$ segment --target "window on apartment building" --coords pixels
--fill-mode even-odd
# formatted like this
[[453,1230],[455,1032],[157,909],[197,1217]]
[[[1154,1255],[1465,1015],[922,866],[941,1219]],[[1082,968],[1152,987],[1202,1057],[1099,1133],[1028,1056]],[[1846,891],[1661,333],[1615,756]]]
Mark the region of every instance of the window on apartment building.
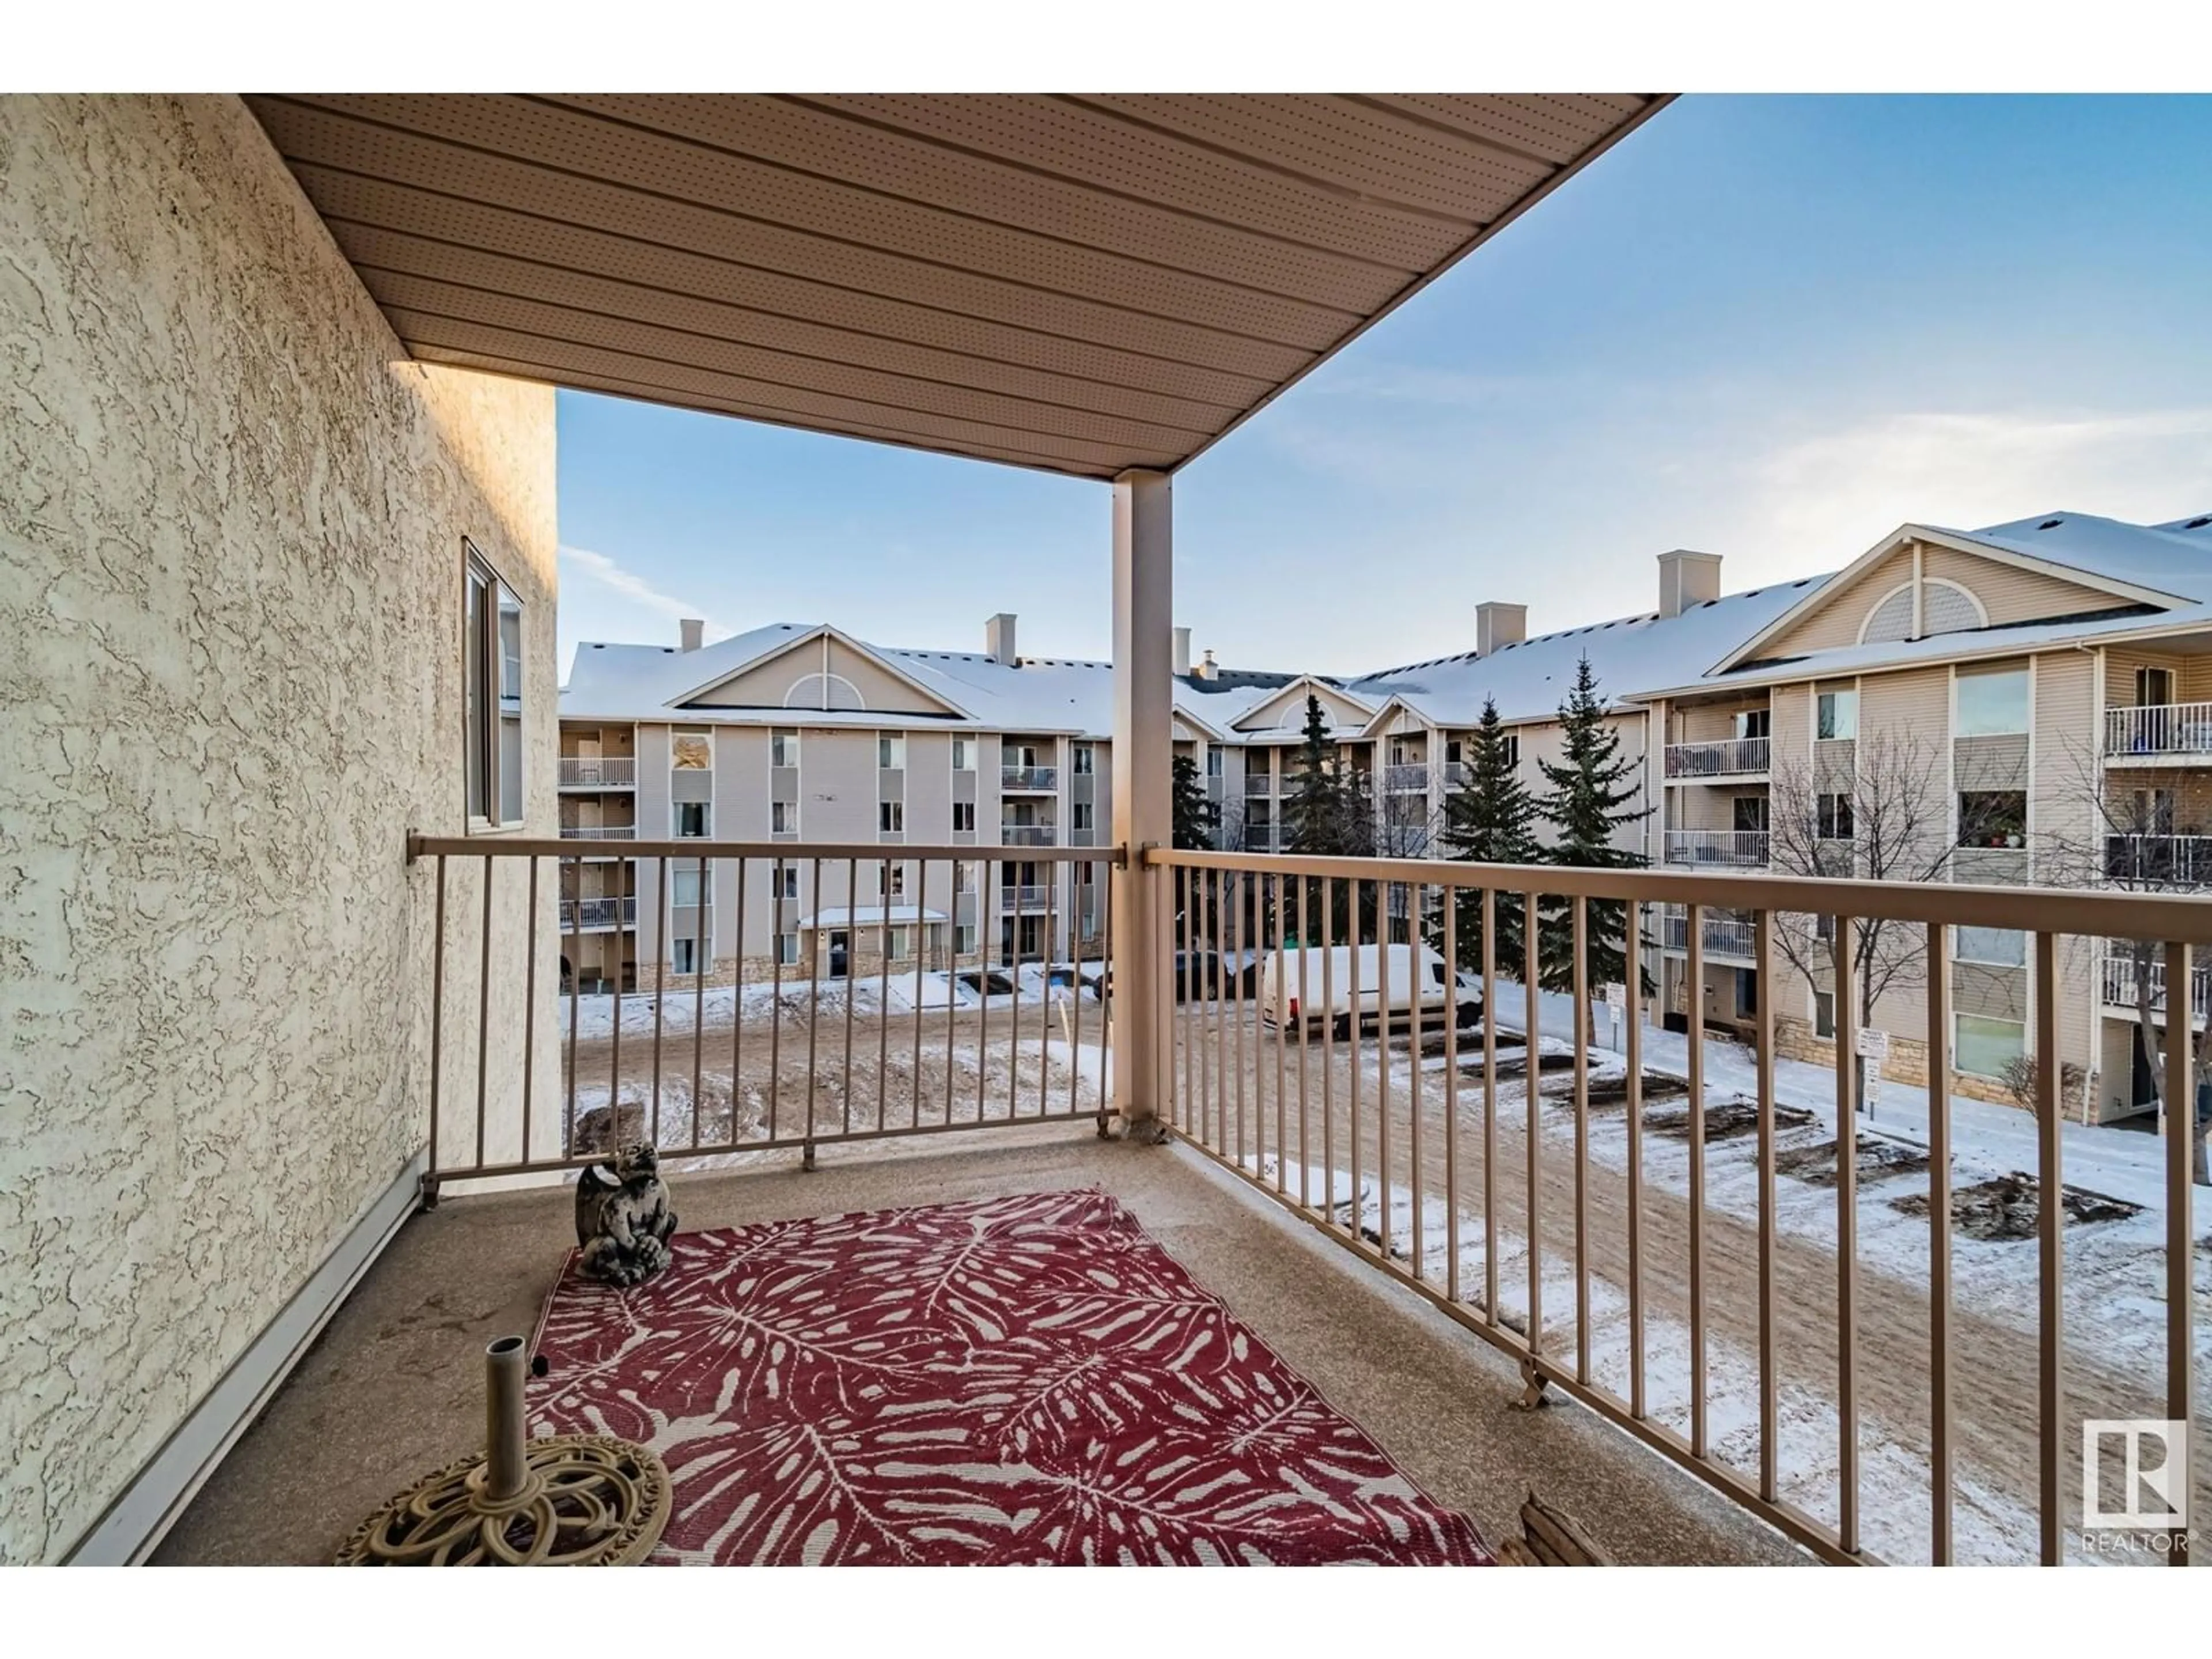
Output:
[[903,831],[903,803],[899,801],[884,801],[879,803],[879,831],[889,833]]
[[883,887],[886,897],[894,900],[902,898],[907,893],[907,867],[903,862],[892,862],[886,866],[883,872]]
[[878,736],[878,765],[881,769],[902,769],[905,765],[906,747],[904,735],[886,733]]
[[[1218,779],[1223,775],[1224,750],[1218,745],[1208,745],[1205,756],[1205,774],[1208,778]],[[1264,755],[1261,759],[1261,769],[1264,770]]]
[[1960,791],[1958,797],[1958,843],[1960,847],[1989,848],[2019,848],[2026,846],[2027,799],[2025,791]]
[[1072,805],[1072,823],[1074,830],[1090,832],[1094,827],[1094,807],[1090,802],[1078,802]]
[[780,768],[797,767],[799,763],[799,734],[796,729],[781,728],[772,731],[771,754],[772,765]]
[[2171,671],[2166,668],[2144,666],[2135,669],[2135,705],[2139,708],[2166,707],[2173,702],[2173,678]]
[[2027,964],[2027,935],[2025,931],[2003,929],[1961,927],[1954,929],[1954,957],[1959,963],[1984,966],[2021,969]]
[[670,891],[672,906],[679,908],[691,908],[701,904],[703,888],[701,871],[678,864],[670,868]]
[[969,861],[956,861],[953,869],[953,884],[956,891],[963,893],[974,893],[977,888],[978,865]]
[[1072,774],[1079,776],[1093,775],[1095,772],[1095,746],[1088,744],[1079,744],[1073,746],[1071,757]]
[[1836,1034],[1834,997],[1832,993],[1816,990],[1814,994],[1814,1027],[1816,1036],[1832,1040]]
[[1521,757],[1518,733],[1504,733],[1502,739],[1506,768],[1516,770],[1520,765]]
[[787,966],[797,964],[799,958],[799,936],[794,932],[778,933],[775,940],[775,955],[777,962]]
[[1734,717],[1734,734],[1739,739],[1763,738],[1771,736],[1771,709],[1752,709],[1737,712]]
[[974,739],[966,738],[956,738],[951,740],[951,769],[956,772],[970,772],[976,769],[976,756],[977,745]]
[[957,802],[952,805],[952,828],[955,832],[974,832],[976,827],[976,805],[972,802]]
[[907,960],[910,954],[910,929],[905,927],[894,927],[888,930],[887,954],[891,961]]
[[1768,828],[1768,798],[1764,795],[1741,795],[1732,799],[1732,827],[1736,832],[1765,832]]
[[1462,739],[1456,738],[1448,738],[1445,742],[1445,757],[1447,764],[1456,765],[1462,763],[1464,757],[1464,744]]
[[956,954],[964,956],[974,954],[976,944],[976,929],[975,924],[963,923],[957,926],[954,931],[955,944],[954,948]]
[[799,872],[796,866],[787,866],[772,875],[771,888],[772,896],[795,902],[799,896]]
[[1850,794],[1838,793],[1820,793],[1817,798],[1817,835],[1819,839],[1831,841],[1850,841],[1856,835],[1853,801]]
[[799,828],[798,802],[779,800],[771,802],[771,833],[775,834],[796,834]]
[[1822,740],[1853,739],[1856,736],[1858,694],[1856,689],[1821,692],[1818,694],[1816,713],[1816,737]]
[[1954,735],[1962,738],[2026,733],[2028,729],[2030,696],[2028,671],[2023,666],[1992,670],[1961,671],[1956,679],[1956,718]]
[[708,836],[711,817],[708,803],[698,802],[679,802],[675,806],[675,835],[677,838],[705,838]]
[[1992,1079],[2002,1077],[2008,1064],[2022,1057],[2026,1051],[2024,1023],[1960,1012],[1954,1017],[1953,1066],[1957,1071],[1970,1075]]
[[466,813],[473,827],[506,828],[521,824],[525,815],[523,724],[522,610],[520,599],[501,580],[471,543],[465,541],[464,655],[465,730],[465,787]]
[[702,730],[678,730],[672,735],[671,770],[680,771],[711,770],[712,766],[711,734]]
[[678,975],[692,975],[698,971],[699,955],[696,940],[691,938],[678,937],[671,940],[671,968]]

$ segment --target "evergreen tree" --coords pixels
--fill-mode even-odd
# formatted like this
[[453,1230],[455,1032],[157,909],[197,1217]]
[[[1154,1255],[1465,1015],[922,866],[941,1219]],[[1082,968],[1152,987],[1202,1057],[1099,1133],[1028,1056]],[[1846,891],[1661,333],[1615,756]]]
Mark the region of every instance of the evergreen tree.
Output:
[[[1539,803],[1541,817],[1555,832],[1547,858],[1557,866],[1626,869],[1641,865],[1641,857],[1614,846],[1614,832],[1648,816],[1650,808],[1628,805],[1640,793],[1640,760],[1621,755],[1620,734],[1606,724],[1604,703],[1585,655],[1579,665],[1574,687],[1560,708],[1564,763],[1539,763],[1550,788]],[[1603,985],[1626,982],[1629,962],[1625,935],[1626,906],[1620,901],[1589,901],[1585,959],[1592,1002]],[[1571,900],[1547,896],[1540,906],[1539,946],[1540,984],[1547,991],[1571,993],[1575,979]]]
[[1337,854],[1340,813],[1339,776],[1333,732],[1318,696],[1310,692],[1306,700],[1305,717],[1293,793],[1284,804],[1283,825],[1288,834],[1287,851],[1316,856]]
[[[1536,803],[1518,774],[1517,740],[1505,731],[1493,700],[1486,699],[1480,723],[1472,737],[1463,781],[1446,799],[1440,838],[1449,858],[1464,861],[1503,864],[1534,864],[1542,858],[1535,831]],[[1525,954],[1524,896],[1499,890],[1492,899],[1496,934],[1493,960],[1499,970],[1518,978]],[[1455,941],[1459,968],[1479,969],[1482,959],[1482,894],[1469,888],[1458,892]]]
[[1171,787],[1172,845],[1178,849],[1214,850],[1214,835],[1219,821],[1220,806],[1208,799],[1194,757],[1180,754],[1173,758]]

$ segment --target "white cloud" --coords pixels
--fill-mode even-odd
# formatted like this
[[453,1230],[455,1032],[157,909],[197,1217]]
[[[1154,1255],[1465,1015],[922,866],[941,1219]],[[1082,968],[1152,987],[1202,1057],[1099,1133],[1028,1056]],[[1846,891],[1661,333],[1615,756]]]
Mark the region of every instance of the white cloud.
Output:
[[662,592],[613,558],[596,551],[565,545],[557,550],[562,580],[578,580],[595,583],[642,608],[672,619],[703,618],[709,635],[721,635],[734,631],[720,625],[694,602]]
[[2160,521],[2212,506],[2212,408],[2185,408],[2125,414],[1904,413],[1867,421],[1772,451],[1751,463],[1737,545],[1800,571],[1831,567],[1854,556],[1904,521],[1969,528],[2060,508],[2144,523]]

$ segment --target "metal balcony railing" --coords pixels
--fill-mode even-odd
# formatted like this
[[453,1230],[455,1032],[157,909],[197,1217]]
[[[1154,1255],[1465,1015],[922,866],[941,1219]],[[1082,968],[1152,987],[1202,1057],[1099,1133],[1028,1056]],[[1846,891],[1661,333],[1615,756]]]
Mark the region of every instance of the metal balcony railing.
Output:
[[633,788],[635,783],[635,762],[634,757],[585,757],[563,756],[558,758],[557,784],[562,789]]
[[1468,763],[1462,761],[1447,761],[1442,765],[1441,783],[1446,789],[1456,789],[1462,787],[1467,781],[1469,770]]
[[1002,768],[1001,781],[1002,789],[1020,792],[1052,792],[1057,787],[1057,769],[1053,766],[1007,765]]
[[1050,847],[1056,843],[1057,830],[1055,824],[1006,824],[1001,826],[1001,839],[1005,845],[1018,847]]
[[1000,890],[1002,908],[1018,910],[1042,910],[1053,902],[1055,889],[1047,884],[1020,884],[1017,885],[1002,885]]
[[2106,840],[2105,872],[2106,878],[2122,885],[2186,888],[2212,884],[2212,836],[2166,835],[2111,835]]
[[562,906],[561,924],[564,930],[590,932],[635,927],[637,918],[637,900],[633,896],[567,901]]
[[[2106,1006],[2133,1014],[2137,1009],[2139,977],[2149,994],[2149,1005],[2153,1012],[2163,1016],[2166,1007],[2167,969],[2161,952],[2154,946],[2143,947],[2143,958],[2139,964],[2137,950],[2123,942],[2112,942],[2099,962],[2100,1000]],[[2194,961],[2191,975],[2191,1002],[2192,1022],[2203,1025],[2212,1014],[2212,963]]]
[[1273,774],[1269,770],[1247,770],[1243,775],[1243,793],[1248,798],[1269,796],[1274,793]]
[[1771,738],[1765,737],[1670,744],[1664,750],[1665,775],[1670,779],[1710,778],[1765,774],[1770,769]]
[[[1752,918],[1732,911],[1707,911],[1701,914],[1700,934],[1705,955],[1749,961],[1755,956],[1755,922]],[[1686,910],[1670,907],[1662,913],[1660,933],[1662,949],[1680,951],[1687,950],[1689,933]]]
[[2197,702],[2106,710],[2105,754],[2109,757],[2192,757],[2212,761],[2212,702]]
[[1390,764],[1384,769],[1384,789],[1386,793],[1416,793],[1425,791],[1429,783],[1429,767],[1422,763]]
[[629,841],[636,838],[636,828],[634,824],[618,825],[587,825],[565,823],[560,825],[560,837],[566,840]]
[[[587,1005],[546,965],[561,880],[589,855],[561,841],[415,840],[430,931],[428,1185],[570,1169],[599,1156],[568,1138],[588,1107],[597,1135],[646,1134],[680,1176],[685,1159],[1042,1121],[1161,1127],[1515,1362],[1530,1387],[1573,1400],[1828,1561],[1921,1552],[1946,1563],[1965,1527],[1989,1550],[1991,1480],[2026,1505],[2026,1553],[2062,1560],[2079,1516],[2068,1337],[2128,1395],[2189,1404],[2193,1333],[2191,1113],[2170,1112],[2159,1152],[2171,1194],[2161,1298],[2130,1302],[2143,1341],[2113,1345],[2101,1285],[2067,1288],[2068,1204],[2039,1206],[2032,1241],[2009,1246],[2044,1290],[1991,1316],[1977,1255],[1974,1344],[2027,1346],[1973,1379],[1976,1441],[1994,1434],[1990,1463],[1953,1468],[1966,1370],[1953,1268],[1954,1203],[1975,1182],[1981,1119],[1954,1113],[1952,1073],[1938,1065],[1925,1084],[1925,1162],[1905,1183],[1866,1195],[1897,1147],[1861,1140],[1854,1000],[1838,999],[1830,1113],[1803,1104],[1804,1079],[1762,1063],[1731,1073],[1698,1020],[1665,1036],[1638,974],[1616,988],[1552,968],[1607,927],[1639,939],[1695,906],[1711,925],[1747,927],[1763,982],[1772,983],[1772,915],[1832,917],[1828,938],[1850,939],[1852,918],[1881,918],[1945,964],[1960,928],[2025,933],[2036,1105],[2000,1143],[2009,1181],[2057,1195],[2078,1126],[2063,1121],[2063,1017],[2095,962],[2106,1005],[2131,1006],[2110,940],[2156,939],[2160,957],[2212,948],[2212,906],[2167,896],[1623,870],[1146,850],[1131,868],[1121,853],[904,847],[908,897],[841,917],[842,953],[809,945],[794,968],[768,941],[810,922],[772,904],[744,915],[739,953]],[[937,953],[961,923],[957,873],[985,860],[1096,864],[1093,904],[1115,891],[1152,937],[1141,957],[1115,925],[1093,944],[1079,925],[1046,973],[969,965],[934,981],[886,946]],[[774,843],[641,842],[635,850],[744,894],[755,866],[794,861]],[[1531,892],[1547,902],[1518,960],[1461,948],[1467,917]],[[891,856],[869,845],[806,847],[815,890],[878,891]],[[1932,973],[1923,1015],[1890,1035],[1950,1053],[1953,978]],[[1924,1262],[1892,1217],[1861,1247],[1862,1217],[1905,1188],[1919,1200]],[[1925,1422],[1929,1475],[1903,1486],[1882,1473]],[[1749,1034],[1756,1054],[1775,1056],[1779,995],[1762,995]],[[2194,1098],[2188,1044],[2164,1054],[2170,1098]],[[1709,1088],[1650,1102],[1646,1079],[1688,1076]],[[1819,1183],[1779,1188],[1778,1141]],[[489,1087],[491,1042],[522,1073]]]
[[1673,830],[1665,834],[1664,857],[1668,865],[1742,868],[1759,868],[1768,861],[1770,834],[1762,830]]

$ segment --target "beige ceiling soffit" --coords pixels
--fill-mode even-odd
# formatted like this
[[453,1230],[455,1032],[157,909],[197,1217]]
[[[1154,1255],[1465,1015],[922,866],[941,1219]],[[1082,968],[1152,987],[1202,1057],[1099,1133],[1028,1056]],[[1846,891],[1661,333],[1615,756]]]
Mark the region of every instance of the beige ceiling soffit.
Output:
[[1091,478],[1186,465],[1665,106],[1666,94],[1099,95],[248,95],[247,103],[408,352],[417,359],[810,430]]

